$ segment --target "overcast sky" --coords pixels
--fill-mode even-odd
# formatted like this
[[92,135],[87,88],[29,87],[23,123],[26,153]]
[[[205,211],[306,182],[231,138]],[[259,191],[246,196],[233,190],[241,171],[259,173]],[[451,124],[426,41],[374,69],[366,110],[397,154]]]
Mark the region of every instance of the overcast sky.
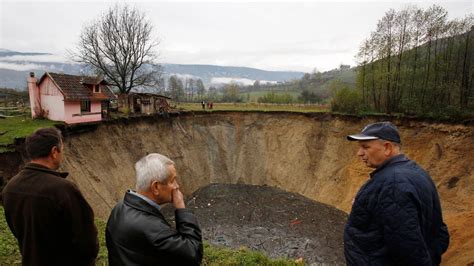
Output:
[[[146,13],[153,24],[156,37],[160,40],[160,62],[165,63],[192,64],[208,64],[252,67],[269,70],[289,70],[311,72],[314,68],[323,71],[338,67],[341,63],[355,65],[354,58],[360,44],[375,28],[377,22],[390,7],[399,10],[410,4],[425,8],[435,3],[447,9],[450,19],[467,15],[474,12],[474,1],[344,1],[330,1],[278,2],[260,0],[251,2],[239,2],[221,1],[205,2],[197,1],[177,2],[125,1]],[[57,60],[62,60],[68,49],[73,49],[78,40],[81,29],[85,24],[98,17],[117,1],[8,1],[0,0],[0,48],[24,52],[47,52],[57,55]]]

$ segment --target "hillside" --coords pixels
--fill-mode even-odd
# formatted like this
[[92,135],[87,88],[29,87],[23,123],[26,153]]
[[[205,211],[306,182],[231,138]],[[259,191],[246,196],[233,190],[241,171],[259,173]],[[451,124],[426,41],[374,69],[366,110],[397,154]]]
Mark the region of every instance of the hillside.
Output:
[[345,85],[351,88],[355,88],[356,83],[357,69],[356,67],[351,68],[348,66],[342,66],[339,68],[324,72],[310,73],[304,74],[301,78],[276,84],[261,84],[257,86],[253,85],[242,88],[241,93],[245,96],[248,92],[251,101],[255,101],[269,92],[273,92],[277,94],[290,94],[295,100],[299,97],[303,91],[307,91],[316,95],[324,101],[331,96],[331,84],[337,82],[338,86]]

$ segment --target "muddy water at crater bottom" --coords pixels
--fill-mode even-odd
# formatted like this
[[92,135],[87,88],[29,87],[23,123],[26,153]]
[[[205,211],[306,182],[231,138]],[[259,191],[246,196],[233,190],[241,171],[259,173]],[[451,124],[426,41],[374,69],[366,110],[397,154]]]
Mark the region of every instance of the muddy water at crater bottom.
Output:
[[[302,257],[306,263],[344,264],[343,245],[343,231],[347,217],[345,213],[331,206],[314,201],[297,194],[266,186],[257,186],[238,184],[234,185],[226,184],[212,184],[196,191],[187,201],[187,208],[192,209],[197,216],[203,232],[203,238],[215,245],[236,248],[244,246],[254,250],[260,250],[272,258],[285,257],[295,259]],[[167,206],[162,210],[169,222],[174,220],[174,213],[171,206]]]

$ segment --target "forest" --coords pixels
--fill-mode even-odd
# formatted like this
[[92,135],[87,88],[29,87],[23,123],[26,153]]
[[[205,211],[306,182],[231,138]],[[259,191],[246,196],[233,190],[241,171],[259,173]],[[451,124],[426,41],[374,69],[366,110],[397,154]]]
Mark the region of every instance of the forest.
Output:
[[438,5],[434,5],[424,10],[411,6],[399,11],[391,9],[379,20],[374,31],[363,42],[357,55],[358,65],[356,85],[356,91],[341,89],[335,92],[333,99],[333,110],[346,111],[356,111],[361,110],[385,113],[399,113],[413,115],[455,116],[460,115],[472,114],[474,107],[473,91],[474,43],[474,17],[472,13],[465,17],[448,20],[448,12]]

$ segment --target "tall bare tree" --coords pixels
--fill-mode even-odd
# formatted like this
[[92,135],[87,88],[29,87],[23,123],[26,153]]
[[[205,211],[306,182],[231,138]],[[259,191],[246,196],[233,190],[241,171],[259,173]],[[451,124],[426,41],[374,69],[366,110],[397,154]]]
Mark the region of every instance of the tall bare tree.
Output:
[[417,66],[419,54],[418,50],[420,42],[423,42],[424,40],[423,36],[419,36],[423,33],[422,32],[425,22],[425,15],[423,10],[417,9],[413,15],[412,29],[413,41],[412,45],[414,48],[414,59],[412,67],[411,83],[410,90],[410,97],[416,97],[415,87],[415,83],[417,72]]
[[171,75],[173,76],[170,76],[168,84],[170,93],[173,100],[178,101],[176,102],[182,101],[185,95],[184,92],[183,83],[181,79],[180,79],[175,75]]
[[385,110],[388,114],[393,111],[393,100],[392,83],[391,85],[392,77],[392,65],[391,63],[392,59],[392,55],[395,42],[394,37],[395,23],[396,13],[394,9],[389,9],[381,20],[378,21],[377,27],[377,31],[381,44],[379,53],[381,58],[386,58],[387,63],[386,74],[386,91],[385,89],[386,95]]
[[402,97],[403,91],[403,86],[401,86],[402,67],[402,62],[403,56],[406,50],[411,38],[409,28],[415,8],[413,7],[408,7],[396,13],[395,20],[395,30],[396,48],[397,60],[395,76],[395,84],[393,101],[394,103],[392,107],[397,111]]
[[84,63],[92,68],[98,75],[103,75],[110,84],[117,87],[121,93],[128,94],[133,88],[140,87],[150,87],[159,86],[161,72],[161,66],[156,62],[158,54],[157,51],[159,41],[153,38],[153,26],[143,13],[138,10],[127,5],[117,5],[112,7],[99,18],[83,28],[77,48],[77,52],[73,52],[73,58],[79,62]]
[[[425,100],[428,87],[432,87],[436,88],[437,74],[437,58],[438,38],[440,35],[446,22],[447,12],[443,7],[437,5],[433,5],[427,9],[425,13],[426,19],[425,24],[426,22],[425,31],[426,29],[427,43],[426,68],[426,73],[424,85],[422,90],[421,101],[422,106],[426,105],[425,104]],[[435,78],[434,82],[430,83],[431,67],[432,63],[435,68],[434,78]],[[432,61],[432,52],[434,47],[434,63]],[[435,46],[433,47],[433,41]]]
[[460,103],[461,108],[467,108],[470,95],[471,95],[471,89],[469,85],[470,84],[469,80],[470,72],[472,73],[473,71],[471,66],[472,62],[471,58],[473,58],[472,53],[473,47],[472,49],[472,44],[474,37],[474,16],[471,14],[464,19],[466,30],[470,25],[470,29],[466,32],[465,37],[464,61],[463,64],[461,84]]
[[196,82],[197,90],[197,92],[200,98],[201,101],[205,93],[205,87],[202,80],[200,79],[199,78]]

